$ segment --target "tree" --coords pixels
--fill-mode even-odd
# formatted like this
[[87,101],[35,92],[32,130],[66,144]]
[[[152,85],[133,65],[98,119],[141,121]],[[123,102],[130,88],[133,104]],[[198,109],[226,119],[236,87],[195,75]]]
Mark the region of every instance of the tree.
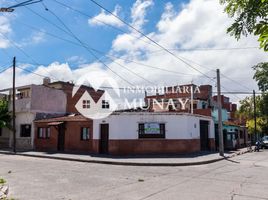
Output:
[[263,92],[267,91],[268,89],[268,62],[264,63],[260,63],[254,66],[253,67],[253,68],[255,71],[254,77],[253,78],[257,81],[259,89]]
[[237,39],[240,39],[241,35],[247,36],[249,34],[253,34],[259,37],[260,48],[264,48],[264,51],[268,51],[268,0],[220,0],[220,4],[226,4],[225,11],[230,17],[235,18],[234,22],[227,30],[228,34],[229,33]]
[[[264,131],[266,130],[267,124],[267,120],[266,118],[258,117],[256,120],[256,129],[257,133],[261,134],[265,133]],[[251,120],[247,120],[246,126],[248,130],[249,133],[252,134],[254,133],[255,129],[255,123],[254,119],[249,119]]]
[[4,128],[5,127],[10,129],[12,128],[11,123],[11,118],[12,120],[10,113],[8,109],[8,102],[5,100],[0,100],[0,128]]
[[[266,134],[268,134],[268,94],[263,93],[262,95],[256,96],[256,118],[257,116],[256,123],[257,133],[260,133],[261,135]],[[246,127],[248,128],[248,132],[253,135],[255,127],[254,114],[254,109],[253,96],[250,96],[240,101],[240,107],[237,113],[237,115],[240,119],[240,121],[242,121],[246,122]]]

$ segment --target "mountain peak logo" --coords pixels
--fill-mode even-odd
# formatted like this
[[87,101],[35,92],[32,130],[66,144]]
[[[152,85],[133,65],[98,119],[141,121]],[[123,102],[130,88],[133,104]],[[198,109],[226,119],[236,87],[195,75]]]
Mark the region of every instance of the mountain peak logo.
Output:
[[[88,118],[93,119],[102,119],[108,117],[112,112],[116,110],[118,106],[117,107],[116,99],[120,98],[120,93],[119,88],[116,81],[112,78],[106,73],[98,71],[93,71],[86,74],[79,78],[74,87],[73,86],[72,97],[73,97],[77,94],[80,89],[83,88],[83,93],[80,97],[75,106],[79,113]],[[106,91],[102,90],[102,88],[106,88]]]

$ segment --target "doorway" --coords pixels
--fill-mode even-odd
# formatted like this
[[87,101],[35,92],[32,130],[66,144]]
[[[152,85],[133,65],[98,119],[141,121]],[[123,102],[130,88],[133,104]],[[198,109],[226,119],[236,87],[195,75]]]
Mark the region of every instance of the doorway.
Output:
[[100,145],[99,152],[102,154],[108,154],[109,152],[109,124],[100,124]]
[[57,126],[58,132],[58,141],[57,150],[60,151],[64,151],[65,137],[65,128],[64,123],[62,123]]
[[201,120],[200,121],[200,139],[201,151],[206,151],[210,150],[209,147],[209,121]]

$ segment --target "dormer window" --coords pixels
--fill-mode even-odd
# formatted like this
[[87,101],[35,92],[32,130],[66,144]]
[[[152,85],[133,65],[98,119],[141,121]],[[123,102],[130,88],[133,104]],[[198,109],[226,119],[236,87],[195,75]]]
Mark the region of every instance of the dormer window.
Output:
[[89,109],[90,107],[90,100],[83,100],[83,109]]

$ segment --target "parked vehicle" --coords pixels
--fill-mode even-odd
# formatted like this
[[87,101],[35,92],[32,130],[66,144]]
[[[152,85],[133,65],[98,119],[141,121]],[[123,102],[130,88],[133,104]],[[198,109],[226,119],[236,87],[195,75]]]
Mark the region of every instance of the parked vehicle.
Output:
[[261,147],[264,148],[268,148],[268,136],[264,136],[261,140]]

